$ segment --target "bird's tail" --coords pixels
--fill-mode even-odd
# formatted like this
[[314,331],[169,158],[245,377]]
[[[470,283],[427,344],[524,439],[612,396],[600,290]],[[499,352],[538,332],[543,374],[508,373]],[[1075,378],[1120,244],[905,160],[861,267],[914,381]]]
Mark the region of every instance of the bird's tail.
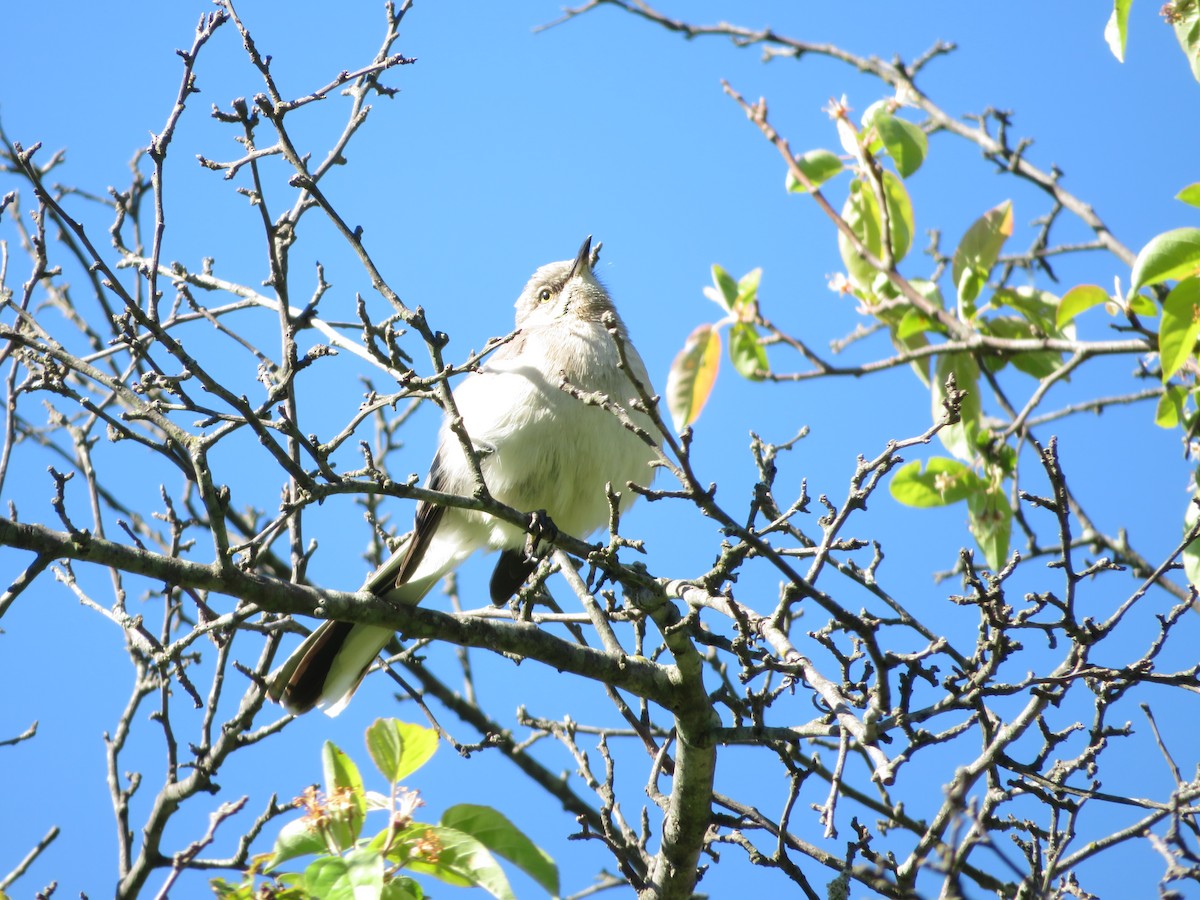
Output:
[[311,633],[301,645],[270,677],[269,696],[293,714],[300,714],[317,707],[330,716],[337,716],[346,706],[376,657],[395,633],[388,627],[327,620]]
[[[346,706],[376,657],[394,635],[388,627],[329,620],[319,625],[269,678],[268,696],[296,715],[317,707],[330,716],[337,716]],[[399,576],[406,559],[407,544],[402,545],[389,560],[370,576],[362,588],[397,605],[418,603],[446,572],[456,567],[470,554],[453,533],[446,537],[437,535],[429,542],[415,571],[406,576]],[[404,577],[403,583],[397,584],[397,577]]]

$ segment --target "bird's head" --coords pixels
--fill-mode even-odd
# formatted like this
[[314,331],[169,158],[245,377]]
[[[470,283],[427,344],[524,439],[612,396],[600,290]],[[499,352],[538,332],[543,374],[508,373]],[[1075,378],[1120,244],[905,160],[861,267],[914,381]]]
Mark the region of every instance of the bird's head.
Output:
[[570,318],[599,322],[605,312],[614,311],[614,306],[605,288],[595,277],[593,269],[599,250],[599,245],[592,251],[592,239],[590,234],[583,242],[574,259],[549,263],[539,268],[530,279],[516,302],[516,323],[519,329],[553,324]]

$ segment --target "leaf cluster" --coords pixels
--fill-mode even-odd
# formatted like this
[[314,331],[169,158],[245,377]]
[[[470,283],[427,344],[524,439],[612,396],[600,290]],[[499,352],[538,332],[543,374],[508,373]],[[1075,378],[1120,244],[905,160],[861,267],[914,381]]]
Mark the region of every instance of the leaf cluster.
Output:
[[[514,899],[512,888],[495,856],[502,857],[526,873],[551,896],[559,895],[558,871],[552,859],[497,810],[467,803],[449,806],[435,825],[417,821],[413,813],[423,804],[416,793],[401,784],[428,761],[438,747],[436,731],[393,719],[377,719],[365,732],[368,754],[388,787],[385,793],[366,790],[357,764],[330,740],[322,749],[324,791],[311,787],[296,803],[305,815],[286,824],[276,837],[273,850],[254,859],[239,883],[214,878],[212,887],[221,900],[254,900],[265,892],[280,900],[422,900],[428,895],[412,875],[428,875],[455,887],[479,887],[498,900]],[[283,865],[305,856],[315,857],[302,872],[284,872]],[[383,813],[383,826],[372,835],[363,833],[370,814]],[[270,880],[264,889],[262,875]]]

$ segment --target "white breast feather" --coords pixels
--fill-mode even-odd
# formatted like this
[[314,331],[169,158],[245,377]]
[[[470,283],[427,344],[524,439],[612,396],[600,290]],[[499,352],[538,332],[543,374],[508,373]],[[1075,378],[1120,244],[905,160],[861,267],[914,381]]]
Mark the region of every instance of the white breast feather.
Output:
[[[565,339],[562,328],[556,331],[554,346],[527,347],[518,359],[502,359],[464,381],[455,391],[455,399],[473,443],[482,451],[481,461],[489,489],[497,500],[523,511],[545,510],[560,530],[582,538],[608,522],[605,482],[623,494],[622,508],[634,499],[625,482],[649,483],[653,470],[648,466],[654,452],[607,410],[586,405],[558,388],[563,372],[580,391],[601,391],[623,407],[646,430],[651,424],[644,414],[632,412],[633,386],[616,365],[617,354],[610,335],[597,323],[579,323]],[[524,532],[510,525],[468,513],[458,525],[473,530],[480,526],[490,529],[488,543],[495,548],[516,548],[525,542]],[[471,484],[465,459],[458,451],[441,460],[451,483]],[[579,371],[612,373],[608,378],[587,381],[579,376]],[[526,341],[541,342],[544,332],[527,334]],[[635,369],[646,380],[640,359],[636,359]],[[457,449],[457,438],[450,434],[450,445]],[[489,453],[492,447],[503,447],[503,453]]]

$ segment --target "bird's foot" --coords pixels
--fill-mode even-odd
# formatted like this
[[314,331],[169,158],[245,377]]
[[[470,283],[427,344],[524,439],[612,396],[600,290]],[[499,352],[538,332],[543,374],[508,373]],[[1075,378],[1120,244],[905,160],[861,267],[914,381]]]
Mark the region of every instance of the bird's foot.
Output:
[[[525,551],[528,558],[535,559],[543,555],[544,551],[558,539],[559,531],[545,510],[538,510],[529,514],[526,529]],[[541,548],[544,543],[547,548]]]
[[527,515],[525,546],[520,549],[509,549],[501,552],[490,582],[490,593],[493,604],[497,606],[504,605],[521,587],[537,567],[539,560],[558,537],[558,530],[544,509]]

